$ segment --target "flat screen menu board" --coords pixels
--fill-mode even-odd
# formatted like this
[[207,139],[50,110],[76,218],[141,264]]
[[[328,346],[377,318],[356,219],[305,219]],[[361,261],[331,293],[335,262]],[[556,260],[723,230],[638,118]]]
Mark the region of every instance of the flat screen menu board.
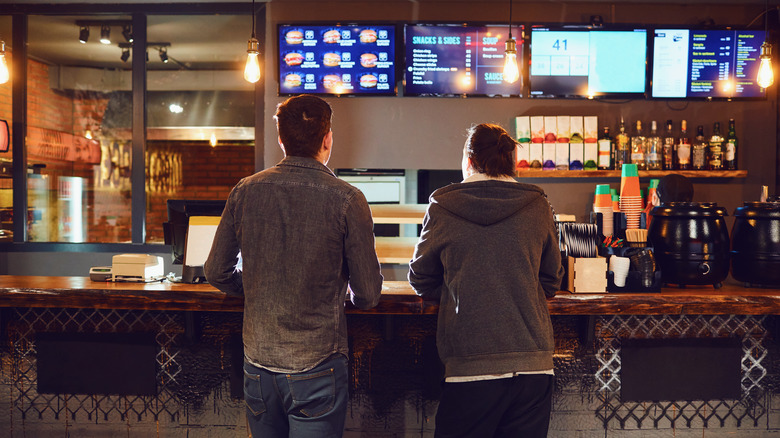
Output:
[[645,93],[646,79],[647,29],[601,30],[585,28],[569,28],[531,27],[529,83],[530,95],[534,97],[589,97],[594,96],[641,95]]
[[[435,96],[458,95],[485,96],[522,96],[522,80],[510,84],[503,81],[503,74],[505,42],[508,37],[508,27],[504,25],[484,25],[474,26],[435,24],[405,25],[405,69],[404,94],[415,96]],[[517,37],[518,64],[522,68],[522,39]],[[512,29],[518,35],[522,35],[522,25]]]
[[765,96],[765,92],[756,82],[760,62],[759,58],[761,45],[764,41],[765,31],[739,30],[655,29],[654,36],[652,87],[651,96],[655,98],[732,98],[736,97],[759,98]]
[[285,95],[304,93],[342,95],[348,94],[387,95],[395,95],[395,53],[396,33],[394,25],[291,25],[285,24],[278,27],[278,37],[279,93]]

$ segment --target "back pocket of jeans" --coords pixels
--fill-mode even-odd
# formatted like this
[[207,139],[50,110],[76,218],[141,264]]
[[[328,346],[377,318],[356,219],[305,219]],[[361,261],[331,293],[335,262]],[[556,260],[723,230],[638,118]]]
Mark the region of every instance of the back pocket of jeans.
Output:
[[291,396],[293,400],[293,409],[305,417],[313,418],[318,417],[332,410],[335,403],[335,395],[336,393],[334,371],[331,367],[330,369],[325,370],[310,374],[306,374],[288,375],[288,380]]
[[257,374],[248,373],[245,369],[244,374],[244,397],[245,403],[250,413],[255,416],[259,415],[265,412],[266,408],[264,400],[262,396],[261,384],[260,380],[261,376]]

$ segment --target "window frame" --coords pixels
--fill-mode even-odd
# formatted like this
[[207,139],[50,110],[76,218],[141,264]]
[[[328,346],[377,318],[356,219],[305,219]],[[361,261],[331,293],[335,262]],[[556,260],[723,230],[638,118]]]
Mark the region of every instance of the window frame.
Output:
[[[163,4],[68,4],[61,5],[44,4],[8,4],[3,14],[12,16],[12,49],[14,56],[12,67],[12,119],[13,133],[12,140],[13,228],[14,236],[12,242],[0,242],[0,251],[11,252],[156,252],[165,251],[166,245],[146,243],[146,211],[145,166],[131,166],[131,243],[121,243],[29,242],[27,232],[28,187],[27,182],[27,153],[25,141],[27,130],[27,40],[29,16],[52,15],[92,15],[119,14],[131,16],[137,44],[132,48],[132,163],[144,163],[146,150],[147,112],[147,72],[145,58],[147,26],[147,17],[155,15],[204,15],[225,14],[250,16],[253,12],[247,3],[169,3]],[[254,86],[254,101],[255,171],[262,170],[264,166],[264,110],[265,74]],[[256,37],[264,59],[266,15],[265,3],[259,3],[254,12],[257,25]],[[252,33],[247,28],[247,38]]]

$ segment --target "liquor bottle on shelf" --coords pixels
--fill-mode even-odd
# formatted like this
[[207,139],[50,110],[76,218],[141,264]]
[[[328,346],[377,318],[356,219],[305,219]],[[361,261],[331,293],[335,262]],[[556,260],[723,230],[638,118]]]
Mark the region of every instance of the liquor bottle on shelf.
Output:
[[688,139],[687,128],[687,120],[681,120],[681,133],[676,147],[677,157],[677,169],[682,170],[691,170],[691,142],[689,137]]
[[603,170],[613,169],[612,157],[614,148],[614,144],[609,132],[609,127],[604,126],[598,140],[598,169]]
[[643,134],[642,129],[641,121],[636,121],[636,129],[634,134],[631,139],[631,163],[636,164],[638,170],[644,170],[646,167],[645,157],[647,149],[646,138]]
[[651,123],[651,131],[646,141],[647,147],[647,151],[645,159],[647,170],[662,170],[663,165],[662,158],[663,154],[661,140],[657,133],[657,124],[654,119]]
[[626,131],[623,119],[621,118],[619,129],[615,139],[615,151],[616,151],[614,163],[615,169],[621,170],[623,164],[631,164],[631,148],[629,136]]
[[733,118],[729,120],[729,129],[727,134],[724,154],[723,165],[724,169],[729,170],[737,170],[737,153],[738,141],[735,129],[735,121]]
[[666,130],[662,141],[663,167],[664,170],[673,170],[675,167],[675,146],[676,140],[673,133],[673,124],[672,120],[667,120],[666,125]]
[[723,166],[723,152],[722,145],[724,140],[720,133],[720,123],[715,121],[713,128],[713,132],[709,142],[707,168],[709,170],[722,170]]
[[704,134],[702,125],[698,125],[697,129],[697,133],[692,145],[692,168],[695,170],[704,170],[706,167],[706,159],[708,144]]

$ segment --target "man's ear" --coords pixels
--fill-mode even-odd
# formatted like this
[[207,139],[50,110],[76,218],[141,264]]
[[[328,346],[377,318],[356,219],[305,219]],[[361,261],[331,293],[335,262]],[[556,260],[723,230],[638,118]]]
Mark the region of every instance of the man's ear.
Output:
[[286,151],[282,142],[280,136],[277,137],[278,143],[279,145],[286,157]]
[[323,138],[322,147],[326,149],[326,150],[330,150],[332,148],[333,140],[333,135],[332,131],[329,131]]

